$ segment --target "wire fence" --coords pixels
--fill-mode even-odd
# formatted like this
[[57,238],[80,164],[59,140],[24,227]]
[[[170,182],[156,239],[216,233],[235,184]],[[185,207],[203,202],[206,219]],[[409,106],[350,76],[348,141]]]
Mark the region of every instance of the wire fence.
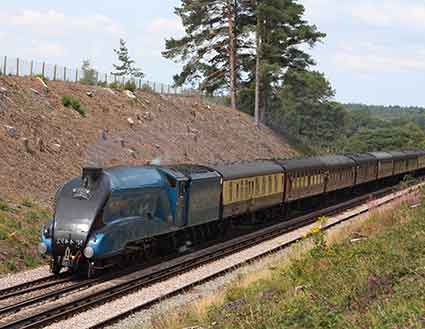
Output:
[[86,71],[80,68],[70,68],[65,66],[48,64],[49,63],[4,56],[0,56],[0,75],[18,76],[22,77],[31,76],[39,76],[49,80],[57,81],[80,82],[86,82],[88,75],[91,84],[104,86],[108,86],[116,84],[124,85],[128,82],[133,82],[136,86],[136,88],[143,89],[166,95],[197,96],[204,97],[203,93],[196,89],[177,87],[167,84],[141,79],[135,79],[130,77],[114,75],[110,73],[102,73],[96,70],[92,70]]

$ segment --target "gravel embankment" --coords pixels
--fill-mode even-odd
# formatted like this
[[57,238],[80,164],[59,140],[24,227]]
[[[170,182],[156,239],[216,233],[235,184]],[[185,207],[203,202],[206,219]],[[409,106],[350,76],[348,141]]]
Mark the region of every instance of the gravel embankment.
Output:
[[4,289],[27,282],[39,279],[50,276],[49,267],[47,266],[43,266],[32,270],[31,270],[15,274],[10,274],[6,275],[0,279],[0,289]]

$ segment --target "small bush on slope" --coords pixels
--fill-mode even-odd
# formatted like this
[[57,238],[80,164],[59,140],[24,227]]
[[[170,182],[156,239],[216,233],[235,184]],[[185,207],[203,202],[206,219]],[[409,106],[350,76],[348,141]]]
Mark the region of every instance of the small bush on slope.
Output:
[[86,115],[86,110],[81,104],[79,99],[72,96],[66,95],[62,97],[62,102],[63,106],[72,108],[76,111],[82,116],[85,117]]

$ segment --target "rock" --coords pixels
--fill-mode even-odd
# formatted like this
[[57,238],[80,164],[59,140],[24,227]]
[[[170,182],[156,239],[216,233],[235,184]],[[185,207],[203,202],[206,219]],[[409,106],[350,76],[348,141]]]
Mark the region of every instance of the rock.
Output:
[[30,89],[31,91],[37,95],[41,95],[40,92],[35,89],[31,88]]
[[103,129],[102,132],[102,139],[106,141],[108,138],[108,131],[105,129]]
[[37,145],[40,152],[44,153],[46,151],[46,147],[45,144],[41,138],[37,138]]
[[158,149],[160,149],[160,145],[158,144],[154,144],[153,146]]
[[124,92],[128,97],[132,99],[136,99],[136,97],[133,92],[129,91],[130,90],[125,90]]
[[154,118],[153,114],[150,112],[145,112],[143,115],[143,119],[144,119],[148,121],[152,121]]
[[62,144],[55,143],[51,145],[53,151],[56,152],[60,152],[62,146],[60,145]]
[[127,120],[130,125],[132,126],[136,123],[135,122],[130,116]]
[[133,158],[136,159],[137,159],[137,154],[135,150],[133,149],[128,149],[128,151]]
[[196,129],[189,126],[187,126],[187,129],[189,133],[197,135],[201,132],[200,131]]
[[115,95],[115,92],[110,88],[104,88],[104,90],[108,91],[110,94]]
[[96,92],[94,91],[90,91],[86,92],[86,95],[90,97],[95,97],[96,96]]
[[0,95],[6,95],[7,93],[7,89],[3,87],[0,87]]
[[6,130],[8,135],[11,137],[16,137],[17,133],[17,129],[16,128],[11,126],[6,125],[4,126]]
[[25,148],[25,151],[28,153],[33,155],[35,153],[30,144],[30,142],[28,138],[23,138],[22,141]]

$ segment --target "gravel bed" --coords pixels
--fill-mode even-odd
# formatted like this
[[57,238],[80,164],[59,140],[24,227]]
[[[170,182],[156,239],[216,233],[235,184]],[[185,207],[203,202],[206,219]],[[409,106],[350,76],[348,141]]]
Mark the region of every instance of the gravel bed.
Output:
[[0,289],[4,289],[27,282],[47,277],[49,277],[51,274],[48,266],[43,266],[38,268],[31,270],[14,274],[10,274],[6,275],[0,279]]
[[[213,294],[237,277],[242,274],[258,270],[275,262],[291,252],[291,248],[287,248],[253,263],[255,265],[240,265],[253,258],[264,254],[269,251],[297,240],[301,237],[305,237],[318,224],[312,224],[266,242],[261,243],[256,246],[218,260],[188,272],[153,285],[147,287],[139,291],[93,309],[76,315],[66,320],[50,325],[47,329],[77,328],[76,329],[89,328],[97,323],[101,322],[144,303],[155,300],[159,297],[164,297],[164,301],[148,309],[138,313],[110,328],[140,328],[148,326],[153,315],[158,315],[207,295]],[[330,231],[345,229],[348,233],[347,226],[355,222],[360,222],[368,217],[367,213],[355,216],[357,213],[378,207],[394,197],[404,195],[407,191],[402,191],[391,196],[387,196],[328,219],[326,223],[321,224],[323,228],[331,226],[346,218],[352,218],[344,223],[333,227]],[[236,269],[236,270],[194,288],[190,288],[190,284],[202,280],[207,280],[216,274],[228,269]],[[187,289],[186,293],[170,298],[165,298],[167,294],[174,292],[177,289]],[[392,208],[391,203],[381,208]]]

